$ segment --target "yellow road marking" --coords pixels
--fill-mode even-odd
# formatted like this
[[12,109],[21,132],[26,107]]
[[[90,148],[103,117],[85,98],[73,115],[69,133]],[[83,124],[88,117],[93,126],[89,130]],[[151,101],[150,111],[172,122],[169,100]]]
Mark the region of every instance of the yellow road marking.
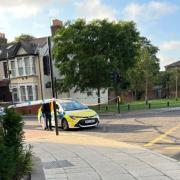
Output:
[[166,147],[163,149],[172,150],[180,150],[180,146],[176,146],[172,147]]
[[180,129],[180,125],[177,126],[172,128],[165,133],[156,138],[143,146],[147,147],[151,146],[161,140],[163,140],[167,142],[167,139],[164,138],[168,137],[166,136],[172,133],[178,129],[179,127]]
[[170,139],[168,139],[166,138],[168,137],[162,139],[162,141],[169,143],[173,143],[175,142]]

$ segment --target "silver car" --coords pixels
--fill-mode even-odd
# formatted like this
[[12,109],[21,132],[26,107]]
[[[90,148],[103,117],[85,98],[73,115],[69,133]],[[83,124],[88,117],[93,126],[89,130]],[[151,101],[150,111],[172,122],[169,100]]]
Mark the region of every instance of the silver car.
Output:
[[1,116],[5,115],[5,111],[4,107],[1,107],[0,105],[0,116]]

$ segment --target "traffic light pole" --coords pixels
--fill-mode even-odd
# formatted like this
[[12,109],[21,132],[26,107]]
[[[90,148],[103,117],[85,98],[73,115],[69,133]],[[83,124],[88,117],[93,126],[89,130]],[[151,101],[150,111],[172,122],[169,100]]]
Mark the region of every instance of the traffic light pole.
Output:
[[52,89],[53,103],[54,115],[55,123],[56,135],[59,135],[58,124],[56,111],[56,107],[55,94],[55,88],[54,84],[53,69],[52,61],[51,46],[51,41],[49,36],[48,38],[48,42],[49,56],[50,65],[51,75],[51,85]]

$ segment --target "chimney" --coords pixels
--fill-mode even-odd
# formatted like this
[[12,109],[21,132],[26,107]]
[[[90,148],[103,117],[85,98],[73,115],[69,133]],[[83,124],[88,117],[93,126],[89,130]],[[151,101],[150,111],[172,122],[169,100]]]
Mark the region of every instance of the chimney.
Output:
[[51,30],[52,36],[54,36],[59,28],[62,27],[63,23],[63,22],[57,19],[53,19],[52,21]]
[[7,40],[5,36],[5,34],[0,32],[0,44],[7,44]]

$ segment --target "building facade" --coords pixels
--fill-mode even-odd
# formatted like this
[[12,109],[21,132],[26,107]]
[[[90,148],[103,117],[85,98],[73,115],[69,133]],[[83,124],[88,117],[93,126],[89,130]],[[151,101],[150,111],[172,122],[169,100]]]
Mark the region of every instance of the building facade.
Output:
[[[6,44],[0,44],[0,102],[5,101],[13,101],[13,103],[19,103],[27,101],[33,101],[43,99],[47,99],[52,98],[51,77],[49,56],[49,52],[48,37],[44,37],[40,38],[36,38],[30,41],[14,43]],[[78,92],[74,93],[74,89],[70,89],[67,93],[57,94],[57,98],[69,98],[76,99],[86,104],[93,104],[97,103],[97,96],[96,91],[93,91],[92,95],[88,96],[86,93],[82,93]],[[52,36],[55,34],[58,29],[62,26],[62,22],[56,19],[51,26]],[[101,98],[103,102],[108,102],[108,91],[101,90]],[[53,76],[57,79],[61,78],[59,73],[52,60],[53,66]]]

